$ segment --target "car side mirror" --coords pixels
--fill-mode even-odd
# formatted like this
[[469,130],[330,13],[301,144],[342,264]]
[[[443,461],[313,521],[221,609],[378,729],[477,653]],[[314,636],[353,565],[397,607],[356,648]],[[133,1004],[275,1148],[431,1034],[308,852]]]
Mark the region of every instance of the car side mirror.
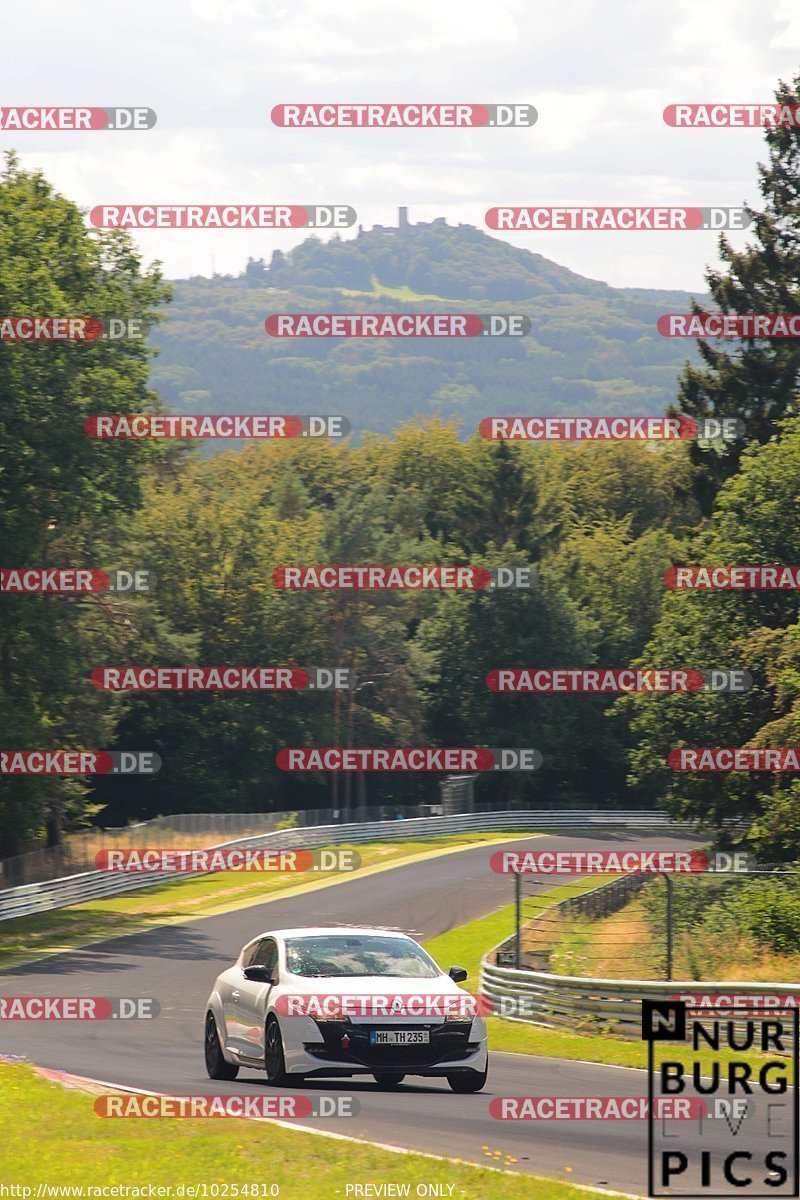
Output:
[[467,980],[468,976],[467,970],[462,967],[456,966],[451,966],[448,971],[448,976],[456,983],[461,983]]
[[252,965],[244,968],[244,977],[250,981],[268,984],[275,983],[275,978],[271,969],[263,965]]

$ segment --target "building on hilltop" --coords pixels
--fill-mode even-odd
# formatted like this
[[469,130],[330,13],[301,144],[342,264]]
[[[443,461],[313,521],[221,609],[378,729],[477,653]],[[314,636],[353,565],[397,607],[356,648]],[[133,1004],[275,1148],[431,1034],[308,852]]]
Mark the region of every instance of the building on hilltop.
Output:
[[[373,225],[369,232],[397,235],[405,233],[411,230],[416,230],[439,226],[447,226],[446,217],[439,217],[430,222],[419,222],[413,225],[408,218],[408,206],[399,206],[398,211],[398,225],[394,227],[378,224]],[[364,233],[364,225],[358,224],[358,237]]]

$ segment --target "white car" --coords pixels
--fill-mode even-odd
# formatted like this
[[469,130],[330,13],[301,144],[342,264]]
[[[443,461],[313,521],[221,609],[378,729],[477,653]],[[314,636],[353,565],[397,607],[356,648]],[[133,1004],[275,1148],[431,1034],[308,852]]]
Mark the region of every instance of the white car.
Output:
[[453,967],[445,974],[413,938],[398,932],[372,928],[308,927],[267,932],[246,944],[236,962],[218,977],[207,1002],[205,1021],[205,1061],[211,1079],[235,1080],[241,1066],[266,1070],[269,1082],[278,1086],[305,1077],[371,1075],[383,1088],[399,1085],[407,1074],[446,1078],[453,1092],[478,1092],[486,1083],[488,1064],[486,1024],[470,994],[457,986],[467,978],[463,968]]

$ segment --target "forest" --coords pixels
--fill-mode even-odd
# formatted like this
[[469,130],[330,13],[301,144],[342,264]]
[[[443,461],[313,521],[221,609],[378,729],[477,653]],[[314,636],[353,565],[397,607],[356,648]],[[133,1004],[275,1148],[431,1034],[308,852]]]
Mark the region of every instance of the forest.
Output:
[[[357,381],[363,347],[345,341],[325,350],[278,345],[259,391],[238,392],[236,366],[249,353],[235,325],[194,323],[182,347],[186,411],[214,411],[213,390],[193,388],[209,357],[231,382],[229,411],[303,411],[326,411],[330,397],[312,379],[333,376],[326,355],[337,355],[343,371],[335,393],[360,432],[359,438],[252,442],[205,457],[195,445],[144,439],[100,440],[85,436],[83,422],[91,414],[160,412],[175,405],[175,346],[185,335],[180,319],[161,337],[173,289],[124,231],[87,231],[80,209],[10,155],[0,182],[0,311],[16,314],[140,318],[157,331],[152,341],[4,342],[0,359],[0,560],[5,566],[148,570],[158,582],[153,592],[0,597],[0,721],[4,747],[151,750],[164,761],[158,775],[126,778],[30,776],[0,778],[0,855],[13,855],[90,822],[116,825],[172,812],[293,810],[330,804],[332,781],[322,773],[286,775],[275,761],[287,746],[534,746],[543,756],[541,769],[479,778],[475,797],[512,804],[666,805],[677,814],[717,821],[733,815],[752,822],[751,838],[774,857],[795,857],[800,839],[800,785],[789,776],[744,773],[676,774],[666,760],[678,746],[791,746],[800,731],[800,636],[796,591],[681,592],[665,586],[664,572],[678,564],[791,564],[796,560],[799,528],[800,424],[796,403],[799,350],[793,338],[698,343],[658,411],[741,419],[747,434],[731,446],[686,442],[539,444],[488,442],[476,434],[468,411],[440,411],[435,382],[417,347],[369,348],[385,402],[382,417]],[[799,312],[800,262],[795,190],[800,177],[795,133],[782,128],[766,130],[767,157],[747,248],[736,251],[720,237],[720,266],[708,269],[709,305],[722,312]],[[755,682],[742,694],[510,695],[490,690],[485,676],[497,668],[626,667],[746,670]],[[355,671],[357,686],[342,692],[102,692],[90,685],[93,670],[121,665],[315,667]],[[273,573],[283,566],[313,563],[534,567],[530,589],[451,591],[293,591],[274,586]],[[436,776],[366,774],[343,794],[344,805],[435,801]],[[364,287],[375,256],[359,275],[356,251],[330,245],[289,255],[285,284],[305,287],[320,261],[342,256],[337,286]],[[560,292],[555,268],[548,295],[540,286],[534,302],[561,326],[557,355],[574,363],[594,352],[567,316],[580,287]],[[611,322],[629,321],[629,348],[655,373],[668,368],[642,339],[612,290],[585,280],[584,298]],[[191,281],[178,287],[206,296],[212,309],[224,285],[263,318],[288,303],[289,292],[267,290],[256,278],[252,286]],[[441,288],[442,274],[427,279],[397,266],[396,239],[380,277],[390,287]],[[446,386],[474,388],[461,344],[438,350]],[[531,413],[531,390],[515,392],[515,347],[505,390],[479,394]],[[573,413],[577,407],[542,377],[535,382],[551,412]],[[401,360],[418,380],[396,409],[395,372]],[[326,308],[329,282],[314,275],[315,311]],[[464,265],[454,262],[452,294],[463,293]],[[523,289],[519,252],[499,251],[514,268]],[[659,303],[640,296],[640,324]],[[478,303],[497,298],[489,278]]]

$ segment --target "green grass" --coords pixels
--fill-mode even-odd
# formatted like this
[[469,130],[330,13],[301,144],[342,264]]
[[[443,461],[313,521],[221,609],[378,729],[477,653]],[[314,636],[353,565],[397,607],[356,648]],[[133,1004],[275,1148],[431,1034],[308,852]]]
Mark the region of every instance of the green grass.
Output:
[[[132,1185],[240,1185],[250,1183],[279,1185],[281,1200],[327,1200],[338,1193],[344,1198],[347,1183],[410,1183],[412,1196],[418,1183],[454,1184],[452,1196],[466,1200],[495,1200],[500,1191],[509,1189],[494,1170],[459,1162],[442,1162],[417,1154],[395,1154],[370,1145],[324,1138],[263,1122],[230,1119],[108,1119],[94,1115],[94,1095],[69,1089],[38,1076],[26,1064],[0,1064],[0,1127],[3,1131],[0,1183],[37,1187],[40,1183],[59,1186]],[[519,1200],[586,1200],[587,1193],[562,1182],[515,1174],[512,1194]],[[517,1159],[488,1145],[482,1152],[495,1168],[513,1167]]]
[[[278,895],[291,895],[295,889],[321,886],[316,876],[297,883],[302,877],[291,874],[247,872],[221,872],[210,875],[172,881],[133,892],[22,918],[0,922],[0,970],[24,964],[46,954],[76,948],[101,939],[142,931],[157,925],[171,924],[258,903]],[[449,835],[399,842],[371,843],[350,847],[361,856],[360,871],[337,876],[344,879],[422,856],[433,855],[482,843],[490,844],[511,838],[515,834],[492,831]]]
[[[343,295],[354,296],[369,296],[374,297],[379,296],[411,303],[419,301],[430,300],[442,303],[447,302],[448,298],[433,294],[424,294],[415,292],[407,286],[394,287],[381,283],[376,276],[371,276],[372,287],[371,291],[341,288],[334,289]],[[457,305],[462,306],[464,301],[452,301]]]
[[[425,947],[435,960],[446,968],[450,965],[462,966],[468,971],[471,981],[477,984],[481,960],[487,951],[513,934],[515,925],[515,906],[511,904],[485,917],[461,926],[426,942]],[[596,888],[599,884],[615,877],[594,875],[566,884],[558,885],[537,894],[537,899],[544,897],[554,903]]]
[[[610,1033],[562,1030],[522,1021],[516,1021],[489,1016],[487,1022],[490,1050],[643,1069],[647,1067],[647,1048],[644,1042],[615,1036]],[[469,978],[465,986],[476,992],[479,985],[480,962],[487,952],[514,933],[515,908],[512,904],[480,919],[458,927],[425,943],[425,948],[445,971],[452,965],[463,966],[468,972]],[[556,886],[539,893],[539,899],[546,898],[554,903],[596,887],[608,877],[592,876],[564,885]],[[765,1056],[753,1053],[727,1054],[721,1050],[713,1054],[703,1050],[696,1055],[706,1071],[712,1062],[747,1061],[754,1065],[764,1064]]]

